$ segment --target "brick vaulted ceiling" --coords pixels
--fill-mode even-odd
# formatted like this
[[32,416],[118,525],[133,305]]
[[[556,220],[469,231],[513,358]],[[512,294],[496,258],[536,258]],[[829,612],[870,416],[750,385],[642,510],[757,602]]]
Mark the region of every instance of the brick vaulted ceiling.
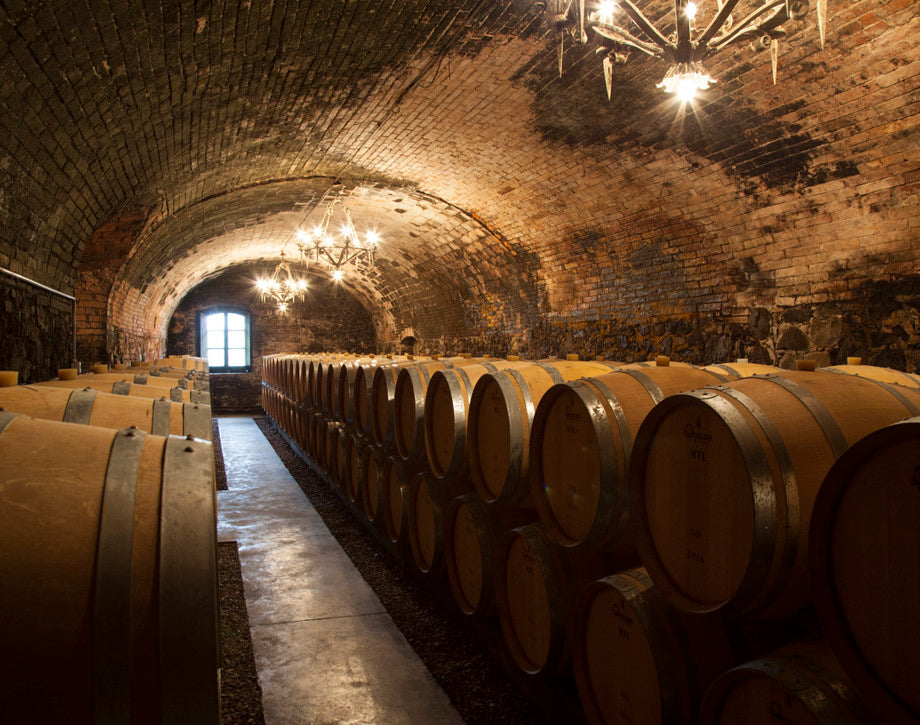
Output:
[[[771,83],[769,55],[731,48],[706,64],[719,81],[693,109],[683,112],[654,86],[667,68],[643,56],[615,69],[613,101],[606,99],[600,61],[590,47],[568,46],[562,80],[556,74],[555,40],[546,28],[544,4],[527,0],[46,0],[0,0],[0,265],[71,292],[82,270],[108,248],[94,233],[122,218],[137,219],[128,243],[111,244],[114,274],[107,305],[112,322],[137,333],[163,335],[172,310],[193,286],[227,268],[273,257],[300,223],[320,216],[326,201],[344,198],[358,224],[376,227],[383,235],[377,268],[346,280],[385,334],[413,322],[438,335],[527,328],[540,317],[575,315],[599,308],[624,316],[653,315],[658,307],[731,316],[736,308],[817,294],[833,279],[857,279],[881,259],[889,273],[913,268],[917,253],[917,126],[920,83],[918,7],[910,0],[830,2],[826,49],[820,49],[813,10],[782,47],[778,84]],[[666,27],[671,3],[651,0],[641,6]]]

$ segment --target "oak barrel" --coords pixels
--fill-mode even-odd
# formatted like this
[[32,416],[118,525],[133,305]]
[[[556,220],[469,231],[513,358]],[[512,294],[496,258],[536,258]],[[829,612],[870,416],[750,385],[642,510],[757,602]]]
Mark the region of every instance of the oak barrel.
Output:
[[539,362],[517,369],[508,369],[483,375],[474,387],[469,406],[467,434],[467,450],[470,475],[478,493],[484,500],[517,505],[527,499],[530,493],[528,476],[529,448],[531,425],[536,408],[545,392],[555,384],[579,378],[600,375],[621,366],[617,363],[564,360]]
[[166,397],[174,402],[192,402],[210,406],[210,393],[206,391],[192,390],[176,387],[166,388],[133,383],[133,378],[125,376],[120,380],[91,380],[85,379],[62,380],[56,379],[33,384],[44,386],[72,389],[89,387],[96,390],[113,394],[156,399]]
[[215,500],[212,444],[199,440],[157,436],[131,429],[116,430],[37,419],[0,411],[0,485],[4,504],[0,509],[0,614],[3,624],[3,656],[12,666],[5,667],[0,706],[8,722],[219,722],[219,662],[216,574]]
[[814,504],[809,541],[809,568],[819,622],[836,655],[868,705],[893,722],[920,722],[920,669],[914,664],[920,646],[920,488],[920,416],[872,432],[849,448],[828,471]]
[[404,543],[408,536],[408,512],[409,478],[405,465],[398,457],[388,456],[384,462],[381,483],[383,503],[383,527],[386,535],[392,544]]
[[135,398],[102,392],[89,388],[69,390],[44,386],[18,386],[0,389],[0,407],[39,418],[109,428],[121,428],[131,426],[160,436],[175,435],[188,435],[205,440],[211,440],[212,428],[210,407],[191,403],[174,403],[165,398],[155,399]]
[[579,595],[573,614],[573,671],[584,711],[590,723],[659,723],[671,725],[695,725],[704,693],[715,679],[735,664],[729,635],[719,617],[687,615],[675,609],[657,593],[644,567],[611,575],[590,584]]
[[833,725],[877,724],[881,721],[868,710],[855,691],[824,640],[817,640],[792,644],[727,671],[717,679],[705,696],[699,721],[701,725],[774,725],[778,723]]
[[643,420],[656,404],[671,394],[727,381],[729,375],[684,365],[670,366],[624,367],[610,373],[554,385],[541,399],[533,420],[530,449],[531,492],[542,522],[555,540],[564,545],[613,546],[625,539],[629,521],[628,472],[634,437]]
[[637,433],[630,472],[630,496],[638,546],[643,561],[657,587],[679,608],[698,613],[721,610],[725,613],[782,618],[811,603],[807,567],[808,523],[817,491],[832,464],[855,441],[870,432],[920,411],[920,391],[857,377],[821,372],[788,372],[778,375],[745,378],[720,386],[669,396],[651,411]]
[[495,563],[501,538],[507,531],[532,523],[537,517],[532,510],[485,503],[479,496],[473,493],[465,493],[453,499],[448,508],[445,520],[445,538],[444,560],[454,601],[463,614],[473,616],[487,615],[495,610]]

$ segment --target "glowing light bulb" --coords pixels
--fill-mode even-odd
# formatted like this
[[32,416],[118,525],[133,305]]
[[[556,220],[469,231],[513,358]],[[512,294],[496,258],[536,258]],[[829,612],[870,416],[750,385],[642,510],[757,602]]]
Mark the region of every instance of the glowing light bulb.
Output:
[[300,279],[297,281],[297,285],[300,290],[304,290],[308,288],[308,282],[304,279]]
[[284,302],[280,302],[278,305],[278,311],[282,313],[286,313],[288,309],[288,304]]
[[366,232],[366,240],[368,244],[372,246],[376,245],[379,241],[380,237],[376,232],[370,230]]
[[309,236],[304,230],[298,229],[296,233],[296,237],[301,241],[305,242],[309,241]]
[[333,271],[333,278],[335,281],[339,281],[343,279],[344,274],[341,270],[337,269]]
[[683,102],[690,102],[694,99],[697,88],[697,84],[695,78],[686,76],[679,79],[677,86],[676,93],[677,98]]
[[611,24],[613,21],[614,12],[619,8],[614,0],[602,0],[595,14],[595,18],[600,22],[606,24]]
[[693,2],[688,2],[685,7],[684,11],[686,15],[690,20],[694,19],[696,15],[698,10],[698,6]]

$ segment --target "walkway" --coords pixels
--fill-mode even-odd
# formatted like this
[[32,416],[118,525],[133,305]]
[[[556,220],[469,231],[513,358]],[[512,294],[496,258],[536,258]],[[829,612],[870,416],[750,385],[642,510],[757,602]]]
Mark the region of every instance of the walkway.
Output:
[[237,540],[253,645],[267,725],[311,723],[463,723],[458,714],[394,624],[376,596],[351,563],[251,418],[220,418],[219,425],[229,490],[218,492],[218,534],[221,541]]

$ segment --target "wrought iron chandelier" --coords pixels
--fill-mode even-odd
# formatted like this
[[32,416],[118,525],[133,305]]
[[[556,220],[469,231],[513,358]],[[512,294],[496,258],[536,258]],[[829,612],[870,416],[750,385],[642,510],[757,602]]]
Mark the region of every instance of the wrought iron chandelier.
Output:
[[275,268],[271,276],[256,279],[256,287],[263,303],[270,300],[276,303],[278,311],[282,313],[287,311],[290,304],[297,300],[303,301],[309,286],[307,280],[302,277],[295,276],[291,263],[286,260],[283,248],[280,254],[281,260]]
[[[344,276],[343,266],[351,264],[357,267],[369,267],[374,265],[374,254],[380,239],[377,233],[369,229],[362,240],[357,231],[348,209],[343,206],[344,219],[337,233],[329,231],[338,198],[326,208],[321,223],[309,232],[298,229],[295,234],[301,264],[312,262],[323,262],[332,266],[332,279],[339,282]],[[284,313],[294,301],[303,301],[309,288],[308,280],[295,274],[294,266],[286,257],[285,250],[289,242],[285,241],[280,253],[281,259],[270,276],[256,279],[255,285],[262,302],[271,301],[275,303],[279,312]]]
[[[700,29],[695,26],[699,6],[692,0],[674,0],[676,30],[667,37],[647,18],[631,0],[603,0],[586,10],[586,0],[578,0],[578,8],[574,8],[574,0],[550,0],[551,21],[559,35],[558,63],[561,78],[565,35],[572,35],[582,45],[590,40],[586,29],[592,30],[597,37],[600,48],[595,52],[604,53],[603,66],[608,99],[612,94],[613,65],[626,63],[631,49],[669,62],[669,69],[658,87],[675,94],[683,102],[690,101],[697,90],[704,90],[717,81],[706,72],[702,64],[705,59],[729,45],[749,39],[753,50],[770,49],[774,83],[776,82],[779,40],[787,35],[782,26],[789,20],[803,21],[809,10],[809,0],[760,0],[760,4],[740,21],[735,22],[732,13],[741,0],[716,0],[717,10],[711,20]],[[825,40],[826,0],[817,0],[817,14],[821,48]],[[630,22],[638,29],[638,35],[628,27]]]
[[337,199],[329,204],[320,223],[310,231],[297,230],[298,248],[303,261],[326,262],[333,267],[333,279],[340,280],[343,275],[342,266],[348,264],[369,267],[374,266],[374,255],[380,239],[379,235],[371,230],[366,231],[363,241],[359,235],[352,220],[349,210],[343,206],[344,219],[336,234],[329,231],[335,207],[340,201]]

